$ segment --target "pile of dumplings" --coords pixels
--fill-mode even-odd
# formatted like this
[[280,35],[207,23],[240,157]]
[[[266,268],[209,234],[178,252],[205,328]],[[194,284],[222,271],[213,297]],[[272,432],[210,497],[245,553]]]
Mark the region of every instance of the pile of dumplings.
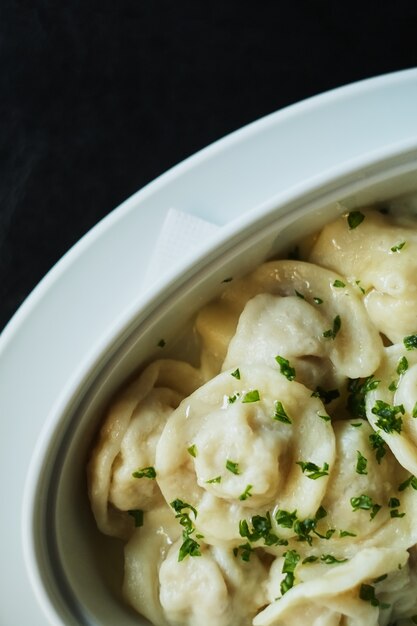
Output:
[[99,531],[125,542],[123,594],[127,603],[156,626],[409,626],[417,621],[417,221],[373,210],[360,210],[341,215],[313,238],[303,259],[267,261],[246,277],[228,281],[221,295],[197,313],[194,331],[198,338],[199,366],[171,358],[156,360],[116,396],[107,412],[87,464],[90,503]]

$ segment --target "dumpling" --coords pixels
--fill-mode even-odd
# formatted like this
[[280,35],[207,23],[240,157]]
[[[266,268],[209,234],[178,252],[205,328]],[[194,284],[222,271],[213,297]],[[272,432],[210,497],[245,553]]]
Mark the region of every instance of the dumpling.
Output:
[[299,564],[294,569],[296,584],[281,596],[279,592],[279,580],[277,580],[277,599],[255,617],[253,626],[298,626],[303,623],[312,626],[378,626],[380,614],[385,610],[389,610],[379,598],[376,579],[405,566],[409,556],[407,551],[385,548],[369,548],[360,552],[352,559],[345,562],[328,565]]
[[197,510],[195,525],[208,543],[235,540],[240,541],[239,524],[246,516],[278,507],[290,510],[297,508],[301,517],[313,516],[321,502],[335,457],[334,433],[323,405],[319,398],[313,397],[311,391],[296,381],[290,381],[276,368],[247,366],[235,371],[223,372],[188,397],[171,416],[162,433],[156,451],[156,470],[158,483],[167,503],[179,499],[187,502]]
[[160,586],[160,601],[169,623],[174,626],[220,626],[250,626],[255,615],[266,603],[265,583],[268,575],[268,569],[254,553],[248,563],[236,558],[231,550],[220,546],[202,546],[201,556],[178,560],[179,542],[173,545],[166,558],[161,565],[159,574]]
[[417,350],[407,350],[404,344],[395,344],[385,349],[384,358],[380,368],[375,372],[375,378],[377,382],[375,388],[369,391],[366,397],[366,414],[371,425],[390,448],[400,464],[417,477]]
[[220,362],[224,360],[223,369],[228,369],[240,364],[270,364],[276,355],[297,360],[298,380],[310,386],[324,380],[328,383],[328,372],[334,377],[333,370],[337,370],[339,376],[355,378],[368,376],[378,367],[382,353],[382,341],[367,315],[358,289],[348,284],[341,275],[309,263],[298,261],[273,261],[264,264],[248,276],[231,283],[219,301],[210,304],[201,311],[195,324],[202,337],[205,348]]
[[351,283],[359,286],[365,293],[364,302],[370,318],[378,329],[394,343],[401,341],[403,337],[416,331],[417,325],[417,234],[416,223],[405,222],[389,215],[383,215],[379,212],[363,211],[363,221],[355,228],[349,227],[349,215],[345,215],[325,226],[319,235],[310,255],[310,261],[344,274]]
[[160,506],[163,501],[156,481],[148,478],[136,478],[132,475],[137,469],[149,468],[154,465],[156,444],[168,417],[184,398],[202,383],[199,372],[189,364],[177,361],[162,360],[152,363],[143,373],[118,395],[110,407],[89,461],[88,472],[89,495],[92,509],[99,529],[105,534],[122,538],[128,538],[134,527],[133,519],[126,512],[130,510],[148,510],[154,506]]

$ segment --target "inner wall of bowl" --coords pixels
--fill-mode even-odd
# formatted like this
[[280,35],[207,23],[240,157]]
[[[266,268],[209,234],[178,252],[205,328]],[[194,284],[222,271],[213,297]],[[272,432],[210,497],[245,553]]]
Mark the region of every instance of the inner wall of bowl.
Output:
[[[151,311],[142,312],[137,321],[117,347],[111,347],[80,387],[59,422],[60,426],[48,451],[48,464],[38,485],[38,492],[44,494],[35,513],[35,530],[39,573],[50,601],[63,623],[108,626],[143,626],[149,623],[124,605],[120,592],[123,573],[123,547],[121,543],[101,536],[96,529],[88,503],[85,470],[89,448],[106,406],[116,389],[147,361],[167,355],[155,346],[163,336],[169,345],[184,324],[184,311],[188,311],[190,316],[223,288],[222,282],[226,277],[244,274],[267,258],[284,255],[300,238],[319,229],[340,212],[370,204],[383,204],[401,195],[417,192],[417,161],[413,159],[401,174],[394,168],[378,173],[377,181],[364,178],[348,188],[335,188],[324,198],[303,198],[290,214],[281,209],[271,212],[274,223],[248,233],[246,238],[208,266],[202,265],[191,279],[165,302],[162,294],[158,306]],[[399,200],[394,204],[414,207],[415,203],[409,200]]]

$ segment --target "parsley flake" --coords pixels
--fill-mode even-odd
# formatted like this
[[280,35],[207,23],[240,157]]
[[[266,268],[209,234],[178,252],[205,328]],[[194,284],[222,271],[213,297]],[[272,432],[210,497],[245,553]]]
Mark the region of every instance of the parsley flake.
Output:
[[350,379],[348,385],[348,391],[349,393],[347,403],[347,409],[353,417],[359,417],[366,418],[365,399],[368,392],[377,388],[380,381],[376,380],[372,375],[364,379]]
[[206,481],[207,484],[211,484],[220,483],[222,478],[221,476],[218,476],[216,477]]
[[260,395],[258,390],[251,390],[246,393],[242,398],[242,403],[251,403],[255,402],[260,401]]
[[390,607],[390,604],[382,603],[379,601],[375,594],[375,589],[372,585],[366,584],[361,584],[359,594],[360,599],[369,602],[372,606],[376,607],[380,607],[382,609],[386,609]]
[[188,453],[194,458],[196,458],[197,454],[197,448],[195,444],[194,444],[187,448]]
[[410,475],[409,478],[399,485],[398,490],[399,492],[403,491],[410,486],[415,490],[417,490],[417,479],[414,475]]
[[238,367],[234,372],[231,373],[232,376],[238,380],[240,380],[240,371]]
[[347,218],[349,229],[350,230],[352,230],[356,228],[362,223],[365,218],[364,214],[359,211],[352,211],[348,214]]
[[282,573],[286,574],[285,578],[282,581],[280,586],[281,594],[284,595],[289,589],[293,587],[294,583],[294,572],[297,565],[300,559],[300,555],[294,550],[288,550],[283,554],[284,558],[284,563],[282,569]]
[[314,303],[318,305],[323,304],[324,300],[318,297],[314,297],[313,299]]
[[285,510],[279,509],[275,514],[275,518],[278,525],[283,526],[281,527],[292,529],[293,525],[297,519],[297,511],[295,510],[291,513]]
[[150,466],[139,469],[132,473],[133,478],[142,478],[155,479],[156,477],[156,472],[154,468],[155,467]]
[[338,288],[344,288],[346,286],[344,282],[343,283],[340,279],[336,279],[333,284],[333,287]]
[[335,339],[341,327],[341,319],[339,315],[337,315],[334,319],[332,328],[327,330],[323,332],[323,336],[324,338]]
[[163,338],[161,339],[160,339],[157,345],[157,346],[161,348],[165,347],[166,343],[166,342]]
[[253,485],[249,484],[246,487],[244,492],[239,496],[239,500],[244,501],[253,496],[252,495],[251,493],[250,493],[253,487]]
[[386,452],[386,445],[384,439],[377,433],[373,433],[369,435],[369,441],[371,445],[372,449],[376,451],[376,459],[379,465]]
[[402,242],[390,248],[391,252],[393,252],[393,253],[401,251],[404,247],[406,243],[405,241]]
[[132,509],[134,510],[129,510],[127,511],[130,516],[134,518],[135,527],[141,527],[143,526],[143,522],[144,514],[143,510],[137,509]]
[[346,562],[348,560],[347,558],[343,558],[339,559],[332,555],[328,554],[323,554],[325,555],[321,555],[320,560],[325,563],[328,564],[334,564]]
[[279,355],[278,354],[275,358],[275,359],[278,364],[280,368],[280,373],[286,377],[289,381],[293,381],[295,379],[296,373],[295,369],[291,366],[288,360],[283,357]]
[[239,522],[239,535],[246,538],[251,542],[255,542],[263,539],[265,545],[269,546],[276,545],[288,545],[288,541],[280,538],[274,533],[272,533],[272,525],[270,513],[268,511],[265,516],[256,515],[252,517],[250,521],[252,528],[250,528],[248,521],[244,519]]
[[376,426],[380,428],[388,434],[394,432],[400,433],[402,429],[402,418],[398,414],[402,415],[406,412],[402,404],[395,406],[390,405],[382,400],[377,400],[374,407],[371,410],[373,414],[378,416],[379,418],[376,422]]
[[295,464],[299,465],[303,473],[309,478],[313,480],[323,477],[328,475],[329,465],[325,462],[321,468],[314,463],[310,462],[299,461]]
[[301,299],[305,300],[305,296],[296,290],[295,291],[296,296],[300,298]]
[[293,422],[292,421],[289,417],[283,405],[280,401],[275,401],[275,412],[273,416],[272,417],[273,419],[284,423],[290,424]]
[[365,475],[368,473],[367,470],[367,464],[368,462],[366,458],[362,455],[360,451],[357,451],[356,473],[363,475]]
[[230,460],[227,460],[225,466],[227,470],[236,475],[239,475],[240,473],[238,463],[234,462]]
[[340,530],[339,532],[339,536],[340,538],[349,537],[354,537],[358,536],[356,534],[346,530]]
[[417,348],[417,334],[413,334],[415,335],[411,335],[404,337],[403,341],[405,348],[410,351]]
[[382,507],[378,504],[374,503],[371,497],[367,495],[363,494],[361,496],[355,497],[350,498],[350,503],[354,512],[361,510],[370,510],[370,518],[371,520],[375,517]]
[[404,355],[398,362],[396,371],[398,375],[400,375],[404,374],[407,370],[409,366],[409,364],[407,359]]
[[320,386],[317,386],[315,390],[311,395],[311,397],[317,397],[322,400],[324,404],[328,404],[339,397],[340,397],[340,393],[338,389],[326,390]]

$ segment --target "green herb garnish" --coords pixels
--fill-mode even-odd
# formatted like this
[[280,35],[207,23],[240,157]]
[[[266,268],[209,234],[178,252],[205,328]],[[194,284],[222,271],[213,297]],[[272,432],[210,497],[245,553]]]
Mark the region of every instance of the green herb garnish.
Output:
[[234,462],[230,460],[227,460],[225,466],[227,470],[236,475],[240,474],[238,463]]
[[143,510],[137,509],[132,509],[134,510],[129,510],[127,511],[130,516],[134,518],[135,527],[142,527],[143,525],[144,514]]
[[318,385],[315,391],[311,395],[311,397],[318,397],[322,400],[324,404],[328,404],[338,397],[340,397],[340,393],[338,389],[326,390]]
[[297,519],[297,511],[295,510],[291,513],[285,510],[280,509],[276,512],[275,517],[277,524],[285,528],[292,528],[294,523]]
[[248,484],[245,489],[243,493],[239,496],[239,500],[244,501],[250,497],[252,497],[251,490],[253,487],[253,485],[249,484]]
[[402,415],[406,412],[403,405],[392,406],[381,400],[377,400],[374,407],[371,409],[372,413],[378,416],[379,418],[376,422],[376,426],[377,426],[387,433],[395,432],[400,433],[402,429],[402,419],[398,414]]
[[338,279],[336,279],[333,284],[334,287],[337,288],[344,288],[346,286],[345,283]]
[[323,304],[323,299],[322,299],[318,297],[314,297],[313,299],[314,303],[319,305],[322,304]]
[[280,401],[275,401],[275,412],[273,416],[271,417],[275,420],[280,421],[284,423],[291,424],[292,422],[282,404]]
[[208,484],[220,483],[222,478],[220,477],[222,476],[218,476],[216,477],[206,481],[207,485]]
[[365,218],[364,214],[359,211],[353,211],[348,214],[347,218],[349,229],[352,230],[356,228],[362,223]]
[[324,463],[322,469],[314,463],[307,461],[308,462],[299,461],[295,464],[299,465],[303,473],[309,478],[313,480],[320,478],[329,474],[329,467],[328,463]]
[[386,452],[386,445],[384,439],[377,433],[373,433],[369,435],[369,439],[372,449],[376,451],[376,459],[379,465]]
[[231,373],[232,376],[238,380],[240,380],[240,371],[238,367],[234,372]]
[[366,419],[365,399],[368,392],[377,388],[380,381],[376,380],[372,375],[364,379],[350,379],[348,385],[348,391],[349,393],[347,403],[347,408],[353,417],[361,417]]
[[188,453],[193,457],[196,458],[197,454],[197,448],[195,444],[194,444],[187,448]]
[[281,374],[283,374],[289,381],[293,381],[295,379],[296,373],[295,369],[291,366],[288,360],[281,356],[277,355],[275,359],[278,364],[279,365]]
[[400,375],[404,374],[407,370],[409,366],[407,358],[404,355],[398,362],[396,371],[398,375]]
[[300,559],[300,555],[294,550],[288,550],[283,554],[284,558],[284,562],[282,572],[286,574],[285,578],[282,581],[280,586],[281,594],[284,595],[289,589],[293,587],[294,583],[294,572],[297,565]]
[[341,319],[339,315],[337,315],[334,319],[332,328],[327,330],[323,332],[323,336],[324,338],[335,339],[335,338],[340,330],[341,326]]
[[390,248],[391,252],[398,252],[401,250],[402,250],[406,243],[405,241],[402,242]]
[[333,564],[346,562],[349,559],[345,558],[339,559],[329,554],[325,554],[327,555],[321,555],[320,560],[325,563],[328,564]]
[[361,496],[355,497],[350,498],[350,503],[354,512],[360,510],[370,510],[370,519],[373,519],[382,507],[378,504],[373,503],[372,498],[367,495],[363,494]]
[[366,584],[361,584],[359,592],[359,597],[363,600],[369,602],[372,606],[376,607],[380,607],[382,609],[386,609],[390,607],[390,604],[385,603],[381,603],[375,595],[375,589],[372,585]]
[[165,347],[166,343],[167,342],[163,339],[160,339],[157,345],[157,346],[161,348]]
[[360,451],[357,451],[356,473],[363,475],[365,475],[368,473],[367,470],[367,459],[362,455]]
[[417,334],[413,334],[415,335],[411,335],[404,337],[403,341],[405,348],[410,351],[417,348]]
[[132,473],[133,478],[142,478],[155,479],[156,477],[156,472],[154,467],[150,466],[139,469]]
[[246,393],[242,398],[242,403],[251,403],[255,402],[260,401],[260,397],[259,392],[258,390],[251,390]]
[[410,475],[409,478],[399,485],[398,490],[399,492],[403,491],[410,486],[415,490],[417,490],[417,479],[414,475]]

